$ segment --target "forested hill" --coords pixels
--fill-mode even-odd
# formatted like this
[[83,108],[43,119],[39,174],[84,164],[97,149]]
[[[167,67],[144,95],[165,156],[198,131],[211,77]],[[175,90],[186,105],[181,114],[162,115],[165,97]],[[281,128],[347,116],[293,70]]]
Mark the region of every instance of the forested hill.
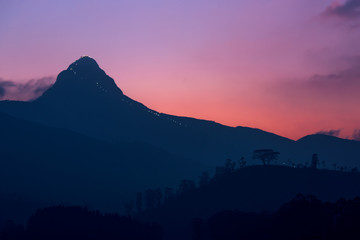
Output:
[[[281,166],[252,166],[226,172],[216,175],[206,183],[203,182],[201,187],[185,189],[182,187],[181,191],[169,198],[158,206],[152,209],[148,209],[139,214],[139,218],[156,221],[162,224],[167,232],[173,237],[189,231],[193,218],[207,218],[216,213],[225,210],[233,210],[261,212],[266,211],[272,212],[277,210],[281,205],[289,201],[299,194],[316,196],[320,200],[334,202],[341,198],[352,199],[360,195],[360,174],[355,171],[351,172],[345,172],[321,169],[307,168],[297,168]],[[180,231],[174,226],[183,226],[185,228]],[[145,195],[145,201],[149,198]]]

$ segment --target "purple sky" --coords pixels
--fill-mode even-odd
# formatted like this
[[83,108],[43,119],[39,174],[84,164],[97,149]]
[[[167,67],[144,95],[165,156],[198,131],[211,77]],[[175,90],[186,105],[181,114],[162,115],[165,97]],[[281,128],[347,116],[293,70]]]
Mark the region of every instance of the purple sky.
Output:
[[337,1],[325,0],[169,0],[86,1],[10,0],[1,0],[0,5],[0,99],[27,99],[36,97],[53,81],[57,74],[82,55],[88,55],[96,59],[99,64],[128,96],[160,112],[209,119],[232,126],[240,125],[260,128],[294,139],[320,131],[349,138],[359,137],[360,121],[360,0]]

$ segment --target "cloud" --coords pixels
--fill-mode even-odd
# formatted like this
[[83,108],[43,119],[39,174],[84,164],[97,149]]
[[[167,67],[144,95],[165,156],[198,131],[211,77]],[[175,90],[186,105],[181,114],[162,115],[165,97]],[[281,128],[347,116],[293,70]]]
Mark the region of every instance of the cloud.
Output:
[[[291,78],[273,83],[269,83],[262,93],[268,104],[278,115],[284,115],[282,118],[294,121],[301,129],[305,129],[309,134],[314,133],[320,130],[324,130],[320,133],[331,135],[338,134],[339,137],[347,137],[353,135],[353,129],[359,128],[360,114],[359,104],[360,102],[360,57],[352,57],[350,58],[342,58],[339,62],[338,69],[333,69],[323,73],[311,75],[307,77]],[[342,129],[342,131],[324,131],[329,129],[332,130]]]
[[358,90],[360,86],[360,62],[357,64],[347,69],[336,72],[331,73],[324,75],[314,75],[307,81],[303,83],[306,87],[315,89],[321,91],[325,91],[328,93],[342,93],[340,92],[354,93],[358,94]]
[[278,90],[289,93],[291,97],[299,96],[314,99],[312,100],[319,99],[330,101],[338,100],[345,101],[356,101],[360,100],[360,96],[359,92],[360,86],[360,57],[359,56],[349,60],[348,67],[341,70],[330,72],[326,74],[317,74],[313,75],[306,79],[295,79],[291,81],[284,82],[280,82],[277,86]]
[[360,129],[355,129],[353,133],[352,139],[355,140],[360,141]]
[[342,18],[347,19],[351,19],[360,18],[360,0],[348,0],[343,3],[338,2],[340,1],[335,1],[325,10],[324,15],[332,17],[333,16]]
[[10,87],[13,87],[14,85],[15,84],[11,81],[5,81],[0,79],[0,99],[5,96],[5,95],[7,91],[6,89]]
[[24,83],[22,83],[10,80],[5,80],[0,78],[0,100],[17,100],[26,101],[35,99],[40,96],[55,82],[55,77],[44,77],[39,79],[32,79]]
[[339,136],[342,130],[343,129],[336,129],[338,130],[333,129],[333,130],[324,131],[324,130],[318,132],[315,134],[320,134],[325,135],[337,137]]

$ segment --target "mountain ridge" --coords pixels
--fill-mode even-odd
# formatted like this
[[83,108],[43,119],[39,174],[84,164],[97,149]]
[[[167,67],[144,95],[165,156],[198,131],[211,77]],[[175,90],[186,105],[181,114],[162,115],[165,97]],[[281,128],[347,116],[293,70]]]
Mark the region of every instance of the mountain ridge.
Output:
[[[115,144],[86,136],[67,129],[55,128],[44,126],[38,123],[15,118],[0,112],[0,150],[2,154],[0,160],[0,222],[6,220],[7,214],[13,212],[6,208],[12,208],[21,218],[24,213],[32,211],[27,207],[54,204],[64,204],[71,203],[92,206],[109,211],[122,211],[124,203],[139,191],[156,185],[160,187],[174,187],[183,178],[195,178],[199,171],[203,168],[201,164],[188,159],[182,158],[157,147],[142,142],[124,142],[120,144]],[[12,204],[7,201],[3,202],[4,196],[18,195],[27,201],[32,202],[31,206],[20,206],[22,203]],[[26,207],[23,213],[16,209]],[[4,208],[3,204],[7,204]]]
[[[294,141],[278,135],[254,128],[225,126],[217,122],[186,117],[175,116],[153,110],[123,94],[122,90],[116,85],[115,81],[103,71],[95,60],[89,57],[82,57],[73,63],[65,70],[60,73],[54,85],[36,100],[29,102],[0,101],[0,111],[19,118],[36,122],[47,126],[68,129],[92,137],[114,143],[126,141],[137,141],[146,142],[170,151],[177,155],[193,159],[198,159],[211,168],[220,164],[225,158],[239,159],[243,157],[251,159],[253,150],[264,148],[271,149],[281,152],[279,163],[286,163],[289,159],[296,163],[303,163],[314,153],[318,153],[320,157],[326,155],[326,161],[333,163],[337,161],[343,164],[360,166],[356,160],[359,156],[356,149],[359,142],[348,144],[357,146],[351,147],[348,156],[354,156],[349,159],[336,159],[331,155],[340,156],[341,149],[334,149],[317,151],[317,148],[306,149],[303,141]],[[336,154],[331,153],[337,150]]]

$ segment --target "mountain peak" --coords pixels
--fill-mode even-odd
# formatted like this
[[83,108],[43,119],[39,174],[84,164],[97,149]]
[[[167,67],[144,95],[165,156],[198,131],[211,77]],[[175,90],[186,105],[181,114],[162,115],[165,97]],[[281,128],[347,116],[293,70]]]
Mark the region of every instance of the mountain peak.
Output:
[[83,56],[71,64],[70,65],[67,69],[68,71],[72,71],[75,75],[79,73],[85,74],[88,73],[94,74],[93,73],[98,71],[101,70],[99,66],[96,61],[92,58],[88,56]]
[[96,61],[92,58],[88,56],[81,56],[80,58],[73,63],[68,67],[68,70],[84,70],[99,69],[99,66]]
[[63,71],[59,74],[55,83],[52,87],[43,94],[43,97],[47,97],[52,96],[58,98],[67,98],[71,96],[81,97],[82,96],[84,97],[92,95],[93,96],[101,94],[102,95],[107,95],[122,94],[122,92],[117,86],[113,79],[110,77],[102,70],[94,59],[88,56],[83,56],[71,64],[67,69]]

